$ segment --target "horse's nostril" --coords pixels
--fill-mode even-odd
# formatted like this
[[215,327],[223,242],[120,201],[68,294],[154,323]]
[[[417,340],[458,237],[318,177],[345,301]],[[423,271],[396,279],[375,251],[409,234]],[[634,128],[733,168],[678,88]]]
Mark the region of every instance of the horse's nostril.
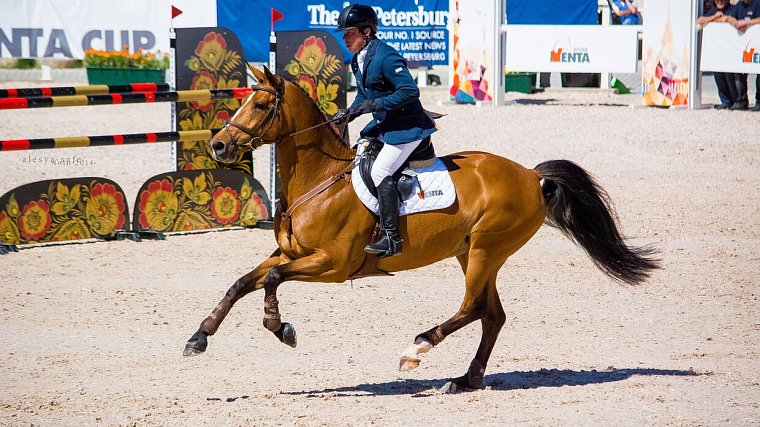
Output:
[[224,142],[223,142],[219,140],[215,140],[217,141],[213,141],[211,146],[213,150],[219,152],[219,151],[223,151],[225,146]]

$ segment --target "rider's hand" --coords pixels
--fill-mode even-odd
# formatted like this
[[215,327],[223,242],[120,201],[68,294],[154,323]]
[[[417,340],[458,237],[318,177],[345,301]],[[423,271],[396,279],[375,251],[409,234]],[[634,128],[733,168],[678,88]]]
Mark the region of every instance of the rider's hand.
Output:
[[333,119],[337,121],[341,121],[343,120],[350,121],[354,118],[352,116],[351,118],[350,110],[348,109],[339,109],[337,113],[333,116]]
[[356,106],[346,109],[339,109],[337,113],[332,117],[337,121],[345,120],[349,122],[353,120],[357,117],[364,114],[374,112],[375,110],[375,102],[372,100],[363,100]]
[[374,100],[363,100],[360,104],[353,109],[352,110],[357,116],[360,115],[374,112],[376,109]]

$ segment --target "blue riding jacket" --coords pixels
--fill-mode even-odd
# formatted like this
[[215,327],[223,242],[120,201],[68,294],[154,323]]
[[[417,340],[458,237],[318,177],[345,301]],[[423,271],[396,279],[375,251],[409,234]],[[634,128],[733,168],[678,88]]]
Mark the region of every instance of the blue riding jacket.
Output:
[[385,143],[395,145],[423,139],[436,131],[435,124],[426,114],[419,99],[420,92],[407,67],[406,60],[394,49],[380,40],[374,39],[369,42],[364,62],[364,70],[360,72],[356,53],[352,59],[352,70],[357,83],[357,95],[351,107],[355,107],[365,100],[373,100],[375,109],[372,119],[360,133],[362,137],[371,137],[378,138]]

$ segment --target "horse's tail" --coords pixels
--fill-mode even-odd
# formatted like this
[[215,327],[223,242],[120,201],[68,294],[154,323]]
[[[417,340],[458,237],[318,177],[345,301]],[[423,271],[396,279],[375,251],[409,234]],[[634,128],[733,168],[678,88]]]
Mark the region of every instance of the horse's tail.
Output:
[[660,260],[653,256],[658,252],[650,247],[632,247],[627,245],[618,228],[615,214],[608,196],[604,189],[596,183],[592,176],[575,163],[565,160],[554,160],[541,163],[535,169],[543,180],[542,189],[547,211],[546,224],[556,228],[584,249],[598,268],[611,277],[622,282],[634,285],[642,282],[649,277],[651,271],[660,267]]

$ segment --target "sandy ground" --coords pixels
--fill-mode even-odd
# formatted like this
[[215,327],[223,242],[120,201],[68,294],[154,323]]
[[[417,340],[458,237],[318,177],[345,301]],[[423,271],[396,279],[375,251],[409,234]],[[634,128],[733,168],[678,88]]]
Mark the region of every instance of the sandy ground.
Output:
[[[487,368],[484,391],[442,396],[436,391],[448,378],[463,375],[477,346],[481,330],[477,322],[456,333],[423,357],[422,366],[411,372],[397,372],[398,357],[416,335],[452,316],[464,293],[463,277],[454,259],[387,278],[364,279],[342,284],[287,283],[280,287],[280,310],[298,331],[298,349],[287,348],[261,326],[263,293],[239,301],[201,357],[182,358],[182,346],[232,283],[266,257],[275,247],[271,230],[239,230],[170,236],[164,241],[118,241],[34,247],[0,257],[0,318],[7,334],[0,349],[0,425],[114,425],[742,425],[760,425],[760,313],[758,280],[760,263],[760,113],[638,108],[638,98],[601,92],[553,91],[532,95],[509,95],[518,103],[497,109],[448,104],[445,88],[425,88],[422,97],[427,107],[448,114],[435,137],[438,154],[473,149],[494,152],[530,167],[549,159],[571,159],[593,172],[613,198],[625,233],[637,244],[654,243],[662,253],[664,268],[638,288],[618,285],[598,271],[580,249],[546,226],[502,268],[498,284],[508,319]],[[106,176],[123,185],[132,204],[142,181],[171,167],[170,144],[0,153],[0,194],[25,182],[67,176]],[[87,107],[1,112],[1,139],[169,130],[169,104]],[[77,156],[89,160],[85,166],[50,166],[22,161],[30,155],[39,158]],[[255,153],[257,177],[268,189],[268,149]]]

